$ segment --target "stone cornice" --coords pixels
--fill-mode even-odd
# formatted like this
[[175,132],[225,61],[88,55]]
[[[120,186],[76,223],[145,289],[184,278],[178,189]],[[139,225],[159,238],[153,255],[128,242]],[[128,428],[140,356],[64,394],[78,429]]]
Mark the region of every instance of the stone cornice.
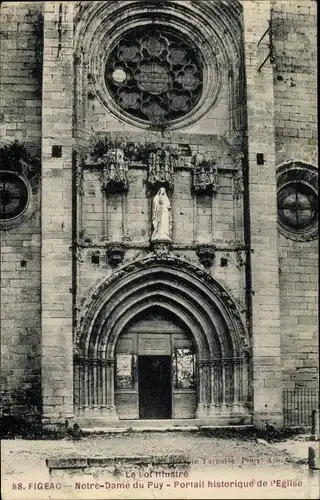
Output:
[[[88,243],[77,241],[76,244],[77,248],[82,249],[93,249],[104,250],[111,244],[116,243],[120,245],[126,249],[133,249],[150,251],[150,244],[148,243],[120,242],[109,242],[98,244]],[[215,246],[215,251],[228,252],[233,252],[246,251],[246,245],[239,242],[229,243],[213,242],[209,245]],[[199,246],[199,243],[195,243],[191,245],[176,244],[172,244],[172,250],[191,251],[196,251]]]

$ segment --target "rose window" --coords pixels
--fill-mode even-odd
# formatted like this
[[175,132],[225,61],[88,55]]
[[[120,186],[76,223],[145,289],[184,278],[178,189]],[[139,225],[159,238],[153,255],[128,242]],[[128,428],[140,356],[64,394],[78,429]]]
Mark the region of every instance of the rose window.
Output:
[[162,30],[149,32],[145,29],[131,30],[113,49],[107,61],[106,68],[106,83],[110,93],[122,110],[137,118],[154,123],[170,121],[183,116],[191,111],[199,101],[202,90],[202,68],[195,48],[184,39],[173,33]]
[[23,179],[14,173],[5,171],[0,172],[0,221],[8,221],[16,218],[24,212],[28,204],[28,189]]

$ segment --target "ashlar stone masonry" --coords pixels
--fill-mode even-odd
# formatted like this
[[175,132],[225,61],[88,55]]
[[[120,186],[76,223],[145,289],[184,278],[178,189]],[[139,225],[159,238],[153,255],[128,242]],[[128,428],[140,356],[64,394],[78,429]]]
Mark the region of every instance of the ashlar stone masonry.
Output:
[[[105,1],[99,2],[3,2],[1,9],[1,123],[2,131],[0,175],[2,394],[2,412],[41,419],[42,425],[53,428],[75,419],[81,425],[108,425],[113,422],[144,419],[197,421],[217,425],[249,424],[281,426],[299,410],[284,405],[283,391],[311,395],[318,383],[317,334],[317,247],[318,243],[316,105],[316,3],[312,0],[206,0],[199,2],[168,0],[164,2]],[[155,198],[165,190],[169,209],[165,223],[167,238],[155,235]],[[311,409],[315,399],[304,403]]]

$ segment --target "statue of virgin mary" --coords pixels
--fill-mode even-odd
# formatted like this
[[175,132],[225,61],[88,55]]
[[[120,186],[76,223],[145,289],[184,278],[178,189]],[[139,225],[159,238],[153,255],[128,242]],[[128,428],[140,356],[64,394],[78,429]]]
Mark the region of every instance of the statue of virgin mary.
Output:
[[172,242],[170,235],[171,229],[171,207],[169,199],[166,193],[165,188],[161,187],[156,195],[153,200],[152,215],[153,235],[152,233],[151,240],[153,242],[157,241],[162,242]]

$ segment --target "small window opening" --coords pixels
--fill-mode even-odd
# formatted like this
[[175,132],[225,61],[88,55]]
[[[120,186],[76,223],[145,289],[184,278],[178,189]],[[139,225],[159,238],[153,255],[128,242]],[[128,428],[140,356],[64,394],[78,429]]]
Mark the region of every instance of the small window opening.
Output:
[[91,256],[91,263],[94,264],[99,265],[100,263],[100,255],[96,254],[95,254]]
[[53,145],[52,148],[52,157],[55,158],[61,158],[62,156],[62,146],[60,145]]

